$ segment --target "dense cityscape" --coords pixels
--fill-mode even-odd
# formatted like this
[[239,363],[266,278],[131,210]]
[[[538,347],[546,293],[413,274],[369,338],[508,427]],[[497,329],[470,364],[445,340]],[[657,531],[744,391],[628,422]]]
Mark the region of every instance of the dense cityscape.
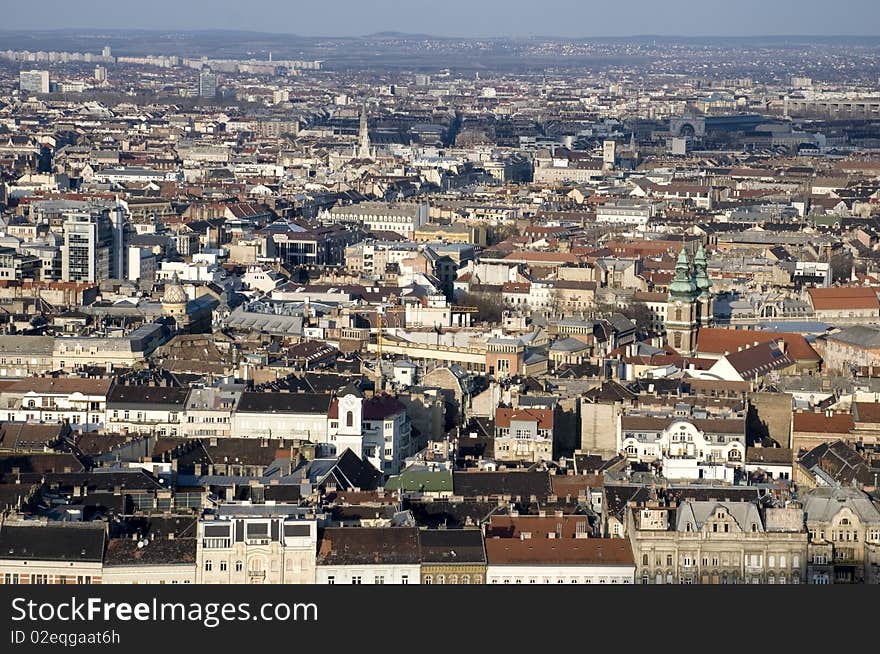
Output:
[[0,584],[877,584],[880,574],[880,38],[447,38],[386,32],[360,38],[318,38],[230,32],[67,31],[0,34]]

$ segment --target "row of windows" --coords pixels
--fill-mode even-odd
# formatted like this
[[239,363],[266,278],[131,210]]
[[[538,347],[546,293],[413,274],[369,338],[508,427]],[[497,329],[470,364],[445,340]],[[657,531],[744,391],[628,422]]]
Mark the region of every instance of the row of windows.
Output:
[[[831,541],[835,542],[840,541],[859,542],[859,532],[855,530],[830,530]],[[811,541],[817,540],[817,534],[820,541],[825,540],[826,534],[825,529],[810,529],[809,532]],[[880,529],[872,529],[866,532],[866,537],[868,541],[880,541]]]
[[[350,584],[355,585],[364,585],[364,577],[361,575],[352,575]],[[384,575],[375,575],[373,578],[373,583],[377,585],[383,585],[386,583]],[[329,575],[327,578],[327,584],[332,585],[336,585],[336,579],[335,575]],[[409,575],[401,575],[401,579],[400,583],[407,586],[409,582]],[[430,583],[428,580],[426,583]]]
[[[690,585],[698,583],[707,584],[762,584],[762,578],[758,576],[745,577],[741,578],[735,574],[722,573],[722,574],[704,575],[700,581],[693,575],[681,576],[680,583],[686,585]],[[661,573],[657,573],[653,579],[653,584],[675,584],[675,577],[669,572],[665,576]],[[771,585],[780,584],[784,585],[788,583],[788,578],[784,575],[775,576],[771,574],[766,577],[766,583]],[[641,584],[646,585],[651,583],[651,576],[644,572],[641,578]],[[791,578],[791,584],[800,584],[800,576],[795,574]]]
[[33,585],[46,585],[50,584],[69,585],[74,584],[83,585],[92,583],[92,577],[88,575],[53,575],[43,574],[5,573],[3,579],[3,583],[7,585],[29,583]]
[[[178,414],[174,412],[169,413],[168,422],[178,422]],[[137,412],[136,417],[136,421],[143,421],[145,418],[145,413],[141,412]],[[123,411],[123,420],[130,420],[130,411]],[[114,410],[112,415],[113,419],[119,419],[119,410]]]
[[[575,577],[567,578],[562,577],[554,579],[557,584],[571,583],[574,584],[580,583],[591,584],[595,581],[590,577]],[[526,583],[533,584],[539,583],[538,577],[531,577],[524,581],[522,578],[504,578],[500,583],[507,584],[513,583],[518,584]],[[602,584],[608,583],[615,584],[621,583],[624,584],[629,584],[632,582],[627,578],[622,579],[614,578],[608,579],[603,577],[599,579],[597,583]],[[546,584],[553,583],[550,577],[542,577],[540,583]],[[493,579],[491,583],[495,585],[499,583],[499,579]]]
[[[249,568],[249,572],[259,573],[263,573],[263,562],[259,559],[255,559],[250,562]],[[214,564],[213,560],[205,560],[204,565],[204,570],[211,573],[214,569]],[[220,572],[226,572],[228,569],[228,561],[224,559],[218,562]],[[241,560],[234,561],[234,572],[242,572],[244,567]],[[294,563],[293,559],[288,559],[285,564],[285,570],[289,571],[293,571],[294,567]],[[277,559],[270,562],[271,571],[277,572],[279,567]],[[306,571],[307,567],[306,559],[301,559],[299,567],[300,572]]]
[[445,584],[454,585],[458,584],[467,585],[472,583],[477,584],[482,584],[482,575],[474,575],[473,578],[468,574],[461,575],[461,576],[454,574],[448,576],[440,574],[435,577],[432,575],[425,575],[423,578],[423,583],[428,585],[432,584],[443,585]]
[[[707,567],[711,564],[712,568],[721,565],[734,565],[738,565],[738,557],[731,558],[727,555],[723,556],[702,557],[702,566]],[[745,563],[752,567],[760,567],[763,563],[763,554],[745,554]],[[696,560],[690,556],[686,555],[681,557],[681,566],[688,567],[696,565]],[[777,556],[770,553],[767,557],[767,567],[776,568]],[[778,568],[786,568],[787,556],[781,553],[778,558]],[[673,565],[674,557],[671,553],[665,556],[665,565],[668,567]],[[791,560],[792,566],[796,568],[800,565],[799,555],[794,555]],[[642,557],[642,566],[649,566],[649,556],[646,552]],[[663,565],[663,556],[656,556],[655,565],[659,566]]]

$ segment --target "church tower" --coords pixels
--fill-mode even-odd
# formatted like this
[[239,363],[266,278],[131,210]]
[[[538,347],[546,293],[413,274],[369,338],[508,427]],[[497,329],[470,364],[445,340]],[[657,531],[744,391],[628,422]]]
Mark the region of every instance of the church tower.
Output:
[[367,117],[367,109],[365,104],[361,111],[360,119],[358,157],[360,159],[371,159],[371,151]]
[[665,325],[667,344],[683,355],[693,355],[696,349],[696,336],[698,324],[698,305],[697,300],[699,293],[694,277],[691,273],[691,267],[687,253],[684,246],[678,257],[675,269],[675,276],[669,287]]
[[347,448],[359,457],[363,457],[363,447],[362,416],[364,396],[354,384],[350,384],[338,393],[338,429],[335,435],[336,455],[341,455]]
[[708,276],[707,266],[708,268],[707,255],[701,243],[694,257],[694,280],[699,294],[698,301],[698,324],[702,327],[707,327],[712,326],[714,318],[714,296],[711,290],[711,282]]

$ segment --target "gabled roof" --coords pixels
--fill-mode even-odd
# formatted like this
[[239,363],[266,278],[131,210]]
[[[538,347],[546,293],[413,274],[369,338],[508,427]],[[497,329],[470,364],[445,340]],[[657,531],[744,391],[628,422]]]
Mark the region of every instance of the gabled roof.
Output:
[[764,531],[764,527],[756,505],[750,502],[736,502],[686,501],[679,506],[676,513],[676,530],[681,532],[687,530],[687,524],[691,526],[691,531],[700,531],[708,520],[720,509],[726,514],[730,515],[743,532]]
[[820,444],[802,456],[799,461],[801,466],[822,476],[826,482],[842,484],[850,484],[857,483],[865,485],[874,484],[874,475],[866,460],[854,449],[850,445],[840,440]]
[[849,487],[832,488],[828,487],[818,487],[807,494],[804,503],[804,510],[806,514],[807,521],[812,522],[828,523],[838,514],[841,509],[846,508],[853,512],[862,522],[872,526],[880,525],[880,511],[867,495],[858,489]]
[[337,490],[349,490],[358,489],[362,491],[377,490],[382,480],[382,474],[369,462],[360,458],[349,449],[347,449],[335,459],[315,459],[305,466],[305,475],[312,483],[322,486],[334,485]]
[[791,358],[779,348],[775,342],[767,342],[729,354],[724,357],[727,361],[744,380],[757,375],[763,375],[769,372],[789,367],[795,364]]
[[747,345],[752,346],[756,343],[766,343],[772,341],[784,341],[786,346],[786,352],[794,361],[820,361],[820,356],[807,341],[802,334],[782,332],[712,328],[700,328],[697,333],[697,353],[702,354],[723,354],[727,352],[736,352],[739,348]]

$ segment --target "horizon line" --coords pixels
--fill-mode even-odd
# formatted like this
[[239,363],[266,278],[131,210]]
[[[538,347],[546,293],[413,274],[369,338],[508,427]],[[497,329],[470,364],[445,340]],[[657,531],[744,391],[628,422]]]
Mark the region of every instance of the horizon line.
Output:
[[512,39],[535,38],[581,40],[586,39],[640,39],[651,38],[674,39],[743,39],[820,38],[824,39],[873,38],[880,40],[880,34],[850,34],[842,33],[832,34],[788,33],[734,34],[726,35],[706,33],[696,34],[600,34],[569,36],[549,34],[487,34],[466,36],[450,34],[434,34],[393,30],[382,30],[366,34],[306,34],[290,32],[279,32],[251,29],[213,27],[215,28],[173,28],[149,27],[145,28],[125,27],[70,27],[34,28],[20,27],[12,28],[0,27],[0,33],[23,33],[80,32],[84,33],[103,32],[122,32],[203,33],[225,32],[271,36],[284,36],[304,38],[317,38],[362,39],[381,36],[420,37],[443,39]]

